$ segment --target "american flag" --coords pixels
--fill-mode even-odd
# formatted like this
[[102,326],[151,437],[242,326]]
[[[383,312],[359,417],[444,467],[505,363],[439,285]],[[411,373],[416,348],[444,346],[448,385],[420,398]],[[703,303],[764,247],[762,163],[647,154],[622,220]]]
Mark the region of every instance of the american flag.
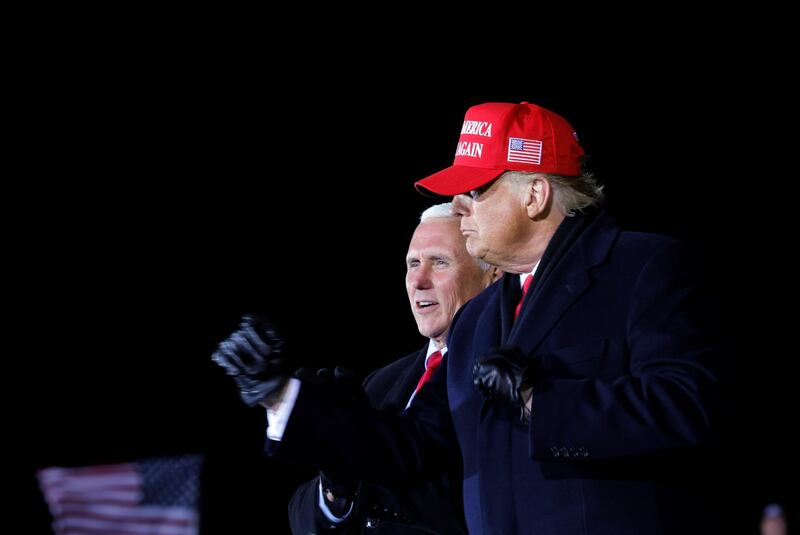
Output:
[[198,535],[198,504],[201,457],[185,456],[147,459],[130,463],[70,468],[52,467],[37,471],[37,477],[53,518],[53,530],[58,535],[94,535],[103,534],[126,535]]
[[508,146],[507,161],[512,162],[532,163],[537,165],[541,163],[542,143],[540,140],[534,140],[519,138],[510,138]]

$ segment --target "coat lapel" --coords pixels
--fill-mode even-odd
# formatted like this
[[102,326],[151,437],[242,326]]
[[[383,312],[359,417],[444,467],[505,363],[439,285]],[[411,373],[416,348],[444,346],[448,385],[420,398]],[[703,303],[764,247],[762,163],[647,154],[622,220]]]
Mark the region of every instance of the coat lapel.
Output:
[[[509,290],[509,279],[514,275],[504,275],[501,280],[495,283],[498,287],[482,310],[477,323],[481,328],[476,334],[477,347],[493,347],[501,345],[503,340],[507,339],[508,334],[513,326],[513,309],[509,312],[505,305],[509,299],[507,295],[510,291],[513,295],[513,288]],[[522,293],[517,287],[516,292],[516,302]]]
[[518,274],[505,274],[501,280],[500,295],[495,295],[502,304],[498,306],[497,304],[490,304],[489,309],[495,310],[499,310],[500,314],[501,336],[495,345],[500,345],[501,341],[508,340],[515,323],[514,310],[522,295]]
[[418,353],[411,366],[407,366],[392,387],[388,391],[385,400],[399,403],[404,403],[408,401],[425,369],[425,361],[428,345],[426,344]]
[[538,282],[529,295],[507,339],[508,345],[516,345],[526,354],[531,355],[567,310],[592,284],[590,269],[604,261],[620,230],[606,214],[600,213],[579,235],[560,256],[552,258],[550,265],[544,266],[543,279]]

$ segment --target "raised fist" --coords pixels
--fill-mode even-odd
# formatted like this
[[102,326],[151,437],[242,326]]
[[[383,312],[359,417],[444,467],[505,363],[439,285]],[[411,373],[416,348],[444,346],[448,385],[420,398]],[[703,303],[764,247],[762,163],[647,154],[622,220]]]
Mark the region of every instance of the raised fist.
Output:
[[254,315],[245,315],[242,319],[239,328],[218,345],[218,349],[212,355],[212,360],[225,369],[226,373],[234,378],[241,397],[248,406],[254,406],[281,388],[291,374],[287,366],[285,351],[285,341],[272,323]]

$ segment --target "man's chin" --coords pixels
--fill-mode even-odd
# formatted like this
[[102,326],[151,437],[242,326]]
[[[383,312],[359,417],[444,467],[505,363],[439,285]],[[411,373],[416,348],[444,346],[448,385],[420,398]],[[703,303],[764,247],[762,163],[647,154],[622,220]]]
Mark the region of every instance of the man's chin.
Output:
[[439,339],[443,335],[443,331],[434,327],[430,325],[422,324],[418,323],[418,329],[421,335],[427,338],[432,339]]
[[475,237],[469,237],[466,242],[466,247],[468,254],[474,258],[481,259],[485,256],[486,252],[486,248],[481,248],[479,243]]

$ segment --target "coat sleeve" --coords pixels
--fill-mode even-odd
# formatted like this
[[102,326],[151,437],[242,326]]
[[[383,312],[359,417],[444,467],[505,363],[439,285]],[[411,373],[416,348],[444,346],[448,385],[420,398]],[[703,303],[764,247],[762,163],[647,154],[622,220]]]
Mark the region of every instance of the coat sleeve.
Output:
[[457,457],[458,446],[447,403],[445,360],[429,384],[421,391],[408,414],[398,414],[391,410],[379,410],[371,407],[343,404],[328,398],[311,384],[303,384],[281,442],[267,442],[266,450],[268,454],[282,460],[325,471],[350,474],[354,479],[402,489],[423,479],[450,470]]
[[[318,533],[322,532],[334,534],[339,533],[346,533],[352,522],[352,518],[355,514],[356,506],[351,513],[351,517],[338,524],[331,523],[321,511],[319,505],[319,476],[299,486],[290,500],[288,507],[289,521],[292,532],[297,534]],[[369,393],[371,401],[374,405],[382,392],[377,392],[371,387],[378,372],[374,371],[363,381],[363,386]]]
[[610,459],[626,456],[660,453],[703,443],[710,434],[718,403],[718,352],[714,324],[716,315],[713,303],[694,272],[685,245],[671,242],[652,254],[639,273],[627,307],[624,347],[617,348],[617,355],[608,358],[626,358],[626,372],[588,378],[566,379],[544,377],[534,385],[530,437],[530,452],[534,459],[559,457],[559,451],[577,452],[577,460]]

